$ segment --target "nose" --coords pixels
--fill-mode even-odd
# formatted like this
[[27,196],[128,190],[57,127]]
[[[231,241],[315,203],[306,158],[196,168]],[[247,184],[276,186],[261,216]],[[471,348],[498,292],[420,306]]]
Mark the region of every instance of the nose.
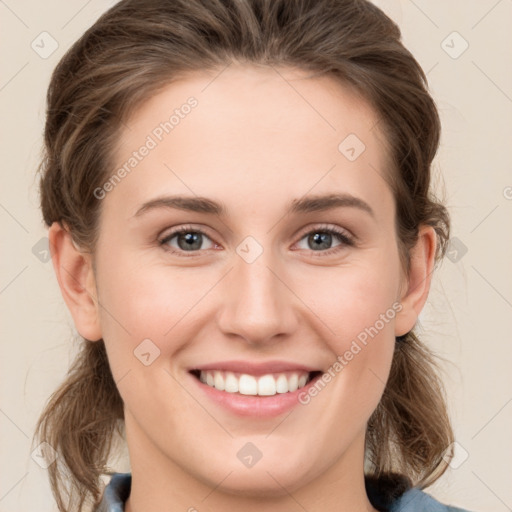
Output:
[[234,256],[234,266],[224,281],[222,292],[224,299],[217,316],[218,325],[223,334],[229,337],[239,337],[251,345],[269,345],[289,337],[297,327],[297,316],[296,305],[298,300],[287,280],[286,272],[276,259],[271,257],[270,251],[265,251],[254,261],[250,263],[237,255]]

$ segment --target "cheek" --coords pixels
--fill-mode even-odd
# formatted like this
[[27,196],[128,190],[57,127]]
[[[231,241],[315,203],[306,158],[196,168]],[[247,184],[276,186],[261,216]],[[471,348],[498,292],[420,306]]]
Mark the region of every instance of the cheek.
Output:
[[[194,337],[193,331],[199,320],[197,317],[208,303],[207,293],[219,278],[212,272],[198,267],[185,269],[167,267],[146,261],[129,258],[111,252],[103,255],[102,261],[98,261],[98,274],[101,323],[102,332],[112,364],[112,371],[122,374],[133,367],[139,370],[140,362],[134,357],[141,346],[149,348],[149,352],[166,356],[174,356],[186,340]],[[155,366],[163,365],[163,356]]]
[[332,374],[341,377],[335,379],[338,393],[344,396],[344,403],[350,404],[364,415],[376,406],[384,389],[392,360],[395,342],[395,319],[401,307],[398,301],[397,289],[400,272],[398,253],[391,244],[386,250],[382,249],[367,255],[355,264],[335,269],[331,268],[323,274],[319,272],[315,272],[314,287],[311,286],[311,279],[304,277],[298,293],[302,293],[304,300],[314,313],[321,321],[324,340],[333,354]]
[[[333,360],[327,373],[331,378],[326,384],[326,393],[319,387],[318,397],[304,397],[305,401],[316,401],[319,410],[325,411],[322,421],[325,429],[330,430],[329,425],[343,425],[346,437],[338,438],[337,430],[325,441],[344,450],[346,440],[357,435],[357,431],[363,429],[370,416],[379,403],[387,381],[393,357],[395,343],[394,320],[401,306],[395,301],[396,282],[391,270],[386,278],[379,272],[374,273],[369,269],[356,271],[352,269],[346,273],[340,272],[336,280],[332,275],[324,282],[330,292],[323,295],[317,291],[314,297],[315,311],[329,329],[323,329],[325,343],[333,354]],[[333,408],[333,403],[340,405]]]
[[397,290],[400,273],[397,259],[390,256],[385,258],[375,250],[374,258],[369,257],[345,266],[326,268],[301,276],[295,289],[304,301],[325,325],[326,339],[331,339],[337,353],[342,350],[346,350],[346,342],[359,337],[363,340],[365,332],[375,326],[384,337],[393,332],[394,320],[399,307]]

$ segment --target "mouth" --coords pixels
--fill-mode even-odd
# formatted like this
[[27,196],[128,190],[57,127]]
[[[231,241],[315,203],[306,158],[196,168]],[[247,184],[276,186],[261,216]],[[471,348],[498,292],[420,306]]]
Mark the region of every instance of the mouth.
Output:
[[323,371],[305,371],[301,370],[293,371],[286,371],[275,373],[269,373],[261,375],[256,375],[231,371],[217,370],[207,370],[193,369],[188,372],[202,383],[221,392],[237,395],[269,397],[279,394],[283,395],[289,393],[293,393],[303,388],[319,377]]

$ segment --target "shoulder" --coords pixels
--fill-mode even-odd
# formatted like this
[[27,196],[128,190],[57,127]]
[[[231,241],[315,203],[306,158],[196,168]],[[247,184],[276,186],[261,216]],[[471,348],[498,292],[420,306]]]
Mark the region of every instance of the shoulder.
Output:
[[94,512],[123,512],[125,503],[129,495],[131,487],[131,473],[114,473],[109,483],[104,490],[101,502],[98,505],[94,510]]
[[378,477],[365,475],[365,480],[366,490],[370,501],[377,510],[385,512],[471,512],[464,509],[442,504],[427,493],[416,487],[413,487],[411,481],[407,476],[396,473],[387,473]]
[[441,503],[428,494],[416,488],[412,488],[403,493],[399,498],[392,502],[388,512],[470,512],[468,510],[447,505]]

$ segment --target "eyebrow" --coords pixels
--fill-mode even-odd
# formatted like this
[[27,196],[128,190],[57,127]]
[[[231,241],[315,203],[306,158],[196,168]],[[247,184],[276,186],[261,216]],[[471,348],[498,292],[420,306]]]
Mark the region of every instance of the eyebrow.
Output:
[[[204,197],[178,196],[162,196],[145,202],[135,213],[134,217],[138,217],[152,210],[163,208],[171,208],[194,212],[210,214],[220,217],[225,217],[228,210],[224,204]],[[297,199],[291,201],[287,208],[287,213],[306,213],[324,211],[340,207],[351,207],[359,209],[367,213],[375,219],[375,214],[370,205],[363,200],[349,194],[344,193],[342,194],[312,195]]]

